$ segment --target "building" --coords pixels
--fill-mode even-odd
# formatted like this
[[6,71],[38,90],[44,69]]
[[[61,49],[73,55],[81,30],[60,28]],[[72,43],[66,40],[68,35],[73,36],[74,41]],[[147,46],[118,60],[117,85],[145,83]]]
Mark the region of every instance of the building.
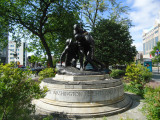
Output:
[[143,51],[138,51],[138,52],[135,58],[136,63],[144,64],[143,63]]
[[143,32],[143,36],[142,34],[143,38],[143,58],[151,58],[150,53],[151,52],[153,47],[157,45],[156,44],[159,40],[160,42],[160,19],[156,19],[155,22],[154,26],[149,30],[144,30]]
[[26,49],[27,45],[25,42],[21,42],[21,43],[20,47],[16,47],[16,43],[12,41],[9,41],[8,48],[8,63],[9,63],[15,62],[14,54],[16,51],[17,55],[17,60],[16,58],[17,64],[18,62],[20,66],[21,65],[26,66],[27,64],[27,53]]
[[0,49],[0,64],[3,63],[3,64],[7,64],[8,62],[8,53],[7,46],[6,48]]

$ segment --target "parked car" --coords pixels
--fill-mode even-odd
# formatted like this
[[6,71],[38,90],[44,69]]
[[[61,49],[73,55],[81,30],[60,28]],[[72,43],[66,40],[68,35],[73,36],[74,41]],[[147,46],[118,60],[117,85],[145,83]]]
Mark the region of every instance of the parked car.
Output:
[[38,76],[38,73],[44,69],[43,67],[38,67],[34,69],[33,69],[36,73]]
[[19,69],[24,71],[27,70],[26,66],[23,66],[19,67]]

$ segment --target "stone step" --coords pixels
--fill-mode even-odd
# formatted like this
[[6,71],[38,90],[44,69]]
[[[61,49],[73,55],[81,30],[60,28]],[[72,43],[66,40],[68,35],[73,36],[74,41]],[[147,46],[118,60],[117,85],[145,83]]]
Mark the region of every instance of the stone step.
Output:
[[41,87],[46,86],[50,89],[54,88],[61,89],[96,89],[107,88],[117,86],[122,84],[122,81],[119,79],[107,79],[103,80],[91,81],[60,81],[56,80],[53,78],[46,78],[48,79],[44,79],[41,84]]
[[[91,103],[85,103],[83,104],[88,104],[88,107],[75,107],[70,104],[69,106],[58,106],[51,103],[46,103],[40,100],[34,100],[33,103],[34,105],[36,102],[36,108],[38,112],[42,114],[46,114],[57,113],[66,115],[71,118],[91,118],[101,116],[106,116],[116,114],[122,112],[126,110],[132,105],[132,101],[130,97],[125,95],[125,98],[121,101],[113,104],[100,106],[93,106],[94,103],[90,104]],[[96,102],[95,104],[97,104]]]

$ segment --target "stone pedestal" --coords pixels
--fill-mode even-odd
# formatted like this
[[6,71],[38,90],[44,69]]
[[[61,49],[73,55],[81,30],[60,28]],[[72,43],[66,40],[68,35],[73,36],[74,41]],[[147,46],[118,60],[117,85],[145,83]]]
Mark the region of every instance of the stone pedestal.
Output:
[[131,105],[132,101],[130,97],[124,94],[122,81],[119,79],[111,79],[106,75],[103,74],[99,75],[75,75],[77,76],[69,75],[60,75],[56,74],[55,78],[48,78],[43,80],[40,87],[47,86],[49,90],[45,98],[32,101],[36,104],[36,108],[40,111],[46,114],[55,112],[58,113],[62,113],[70,117],[74,117],[83,118],[87,117],[91,118],[93,117],[109,115],[119,113],[123,111],[128,109]]

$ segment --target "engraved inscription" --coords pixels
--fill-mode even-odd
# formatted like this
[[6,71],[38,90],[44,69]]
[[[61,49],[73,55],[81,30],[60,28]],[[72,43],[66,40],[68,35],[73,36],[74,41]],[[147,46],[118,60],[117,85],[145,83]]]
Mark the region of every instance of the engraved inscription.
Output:
[[77,96],[82,97],[80,96],[86,97],[93,96],[97,97],[102,96],[102,97],[104,96],[108,96],[117,97],[123,95],[124,91],[123,93],[123,88],[124,87],[120,86],[119,87],[107,89],[99,90],[92,90],[76,91],[68,91],[58,90],[54,90],[48,91],[48,94],[61,96],[68,97]]

